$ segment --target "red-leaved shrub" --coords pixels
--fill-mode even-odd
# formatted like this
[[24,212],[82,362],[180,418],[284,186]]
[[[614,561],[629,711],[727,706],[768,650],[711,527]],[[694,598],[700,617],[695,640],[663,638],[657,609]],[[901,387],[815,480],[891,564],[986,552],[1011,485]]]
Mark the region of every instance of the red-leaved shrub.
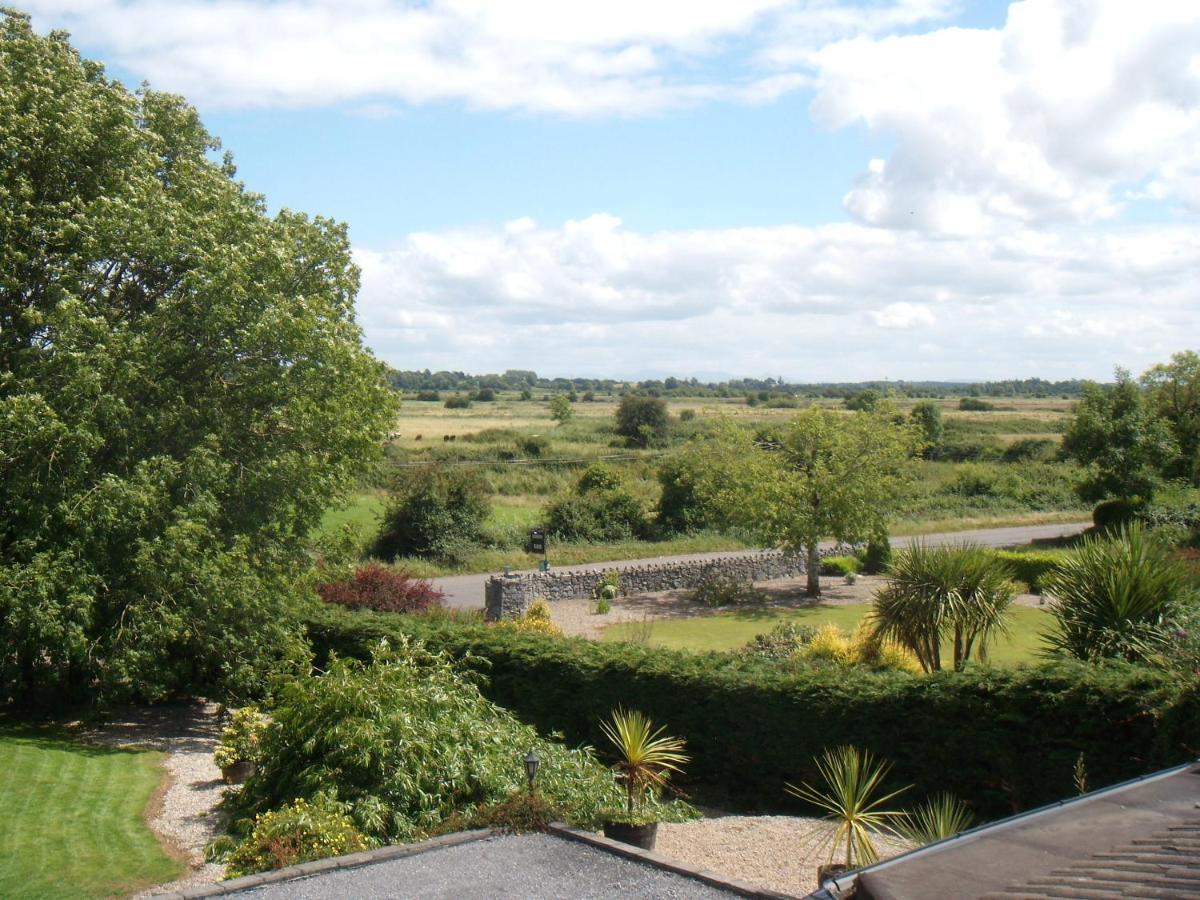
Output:
[[417,578],[404,570],[391,568],[377,563],[369,563],[358,568],[350,580],[322,584],[317,587],[318,594],[324,601],[337,604],[353,609],[368,609],[381,612],[422,613],[436,607],[441,607],[444,593],[435,589],[429,580]]

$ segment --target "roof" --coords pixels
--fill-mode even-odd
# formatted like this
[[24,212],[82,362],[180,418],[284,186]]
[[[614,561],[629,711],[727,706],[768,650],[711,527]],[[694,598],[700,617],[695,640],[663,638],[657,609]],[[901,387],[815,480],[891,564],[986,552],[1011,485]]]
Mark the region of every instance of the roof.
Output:
[[1200,898],[1200,762],[1194,762],[993,823],[827,882],[818,897],[852,897],[856,900],[910,900],[939,897],[1021,900],[1036,898]]

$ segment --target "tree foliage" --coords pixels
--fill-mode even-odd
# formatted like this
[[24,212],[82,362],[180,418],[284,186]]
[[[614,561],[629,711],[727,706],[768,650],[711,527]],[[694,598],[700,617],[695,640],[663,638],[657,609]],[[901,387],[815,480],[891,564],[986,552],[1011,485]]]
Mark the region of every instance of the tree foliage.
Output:
[[265,202],[238,183],[231,160],[213,161],[218,145],[183,99],[145,89],[133,95],[72,49],[63,33],[37,36],[24,15],[0,14],[0,406],[0,698],[65,687],[155,698],[178,692],[236,693],[260,688],[267,670],[303,659],[303,647],[287,610],[304,539],[333,498],[348,489],[373,454],[395,408],[382,366],[364,350],[351,306],[359,282],[343,225],[285,210],[269,217]]
[[1167,466],[1167,475],[1190,479],[1195,484],[1200,483],[1200,355],[1193,351],[1184,351],[1173,355],[1169,363],[1156,365],[1143,374],[1141,382],[1145,389],[1150,406],[1170,427],[1178,449],[1178,456]]
[[887,518],[912,474],[919,437],[912,426],[898,422],[889,404],[880,403],[873,412],[847,414],[815,406],[804,409],[770,440],[758,441],[753,433],[727,422],[718,429],[717,439],[699,444],[690,451],[704,460],[707,473],[699,487],[729,522],[743,527],[767,544],[808,556],[808,593],[819,595],[817,548],[821,539],[828,537],[847,542],[862,541],[886,533]]
[[1115,384],[1109,387],[1088,382],[1063,439],[1063,451],[1087,468],[1087,475],[1079,488],[1082,498],[1092,503],[1107,498],[1143,501],[1149,500],[1158,486],[1161,468],[1176,455],[1177,449],[1169,428],[1146,401],[1143,392],[1126,371],[1117,369]]
[[616,413],[616,432],[626,438],[631,445],[644,447],[659,442],[666,436],[668,424],[668,414],[665,401],[656,397],[629,394],[622,398]]
[[552,397],[549,403],[550,417],[559,424],[564,424],[574,416],[574,410],[569,399],[564,395],[559,394]]
[[399,478],[394,486],[372,551],[375,556],[388,560],[410,555],[452,560],[483,538],[483,527],[490,510],[486,485],[479,473],[462,469],[441,469],[427,468]]

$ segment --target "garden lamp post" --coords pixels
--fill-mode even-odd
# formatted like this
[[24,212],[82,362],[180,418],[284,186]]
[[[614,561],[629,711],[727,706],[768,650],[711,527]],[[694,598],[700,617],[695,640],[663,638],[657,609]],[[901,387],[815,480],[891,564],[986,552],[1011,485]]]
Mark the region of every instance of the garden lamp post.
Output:
[[534,782],[540,762],[539,758],[531,748],[524,758],[524,763],[529,789],[529,794],[532,796],[534,792]]

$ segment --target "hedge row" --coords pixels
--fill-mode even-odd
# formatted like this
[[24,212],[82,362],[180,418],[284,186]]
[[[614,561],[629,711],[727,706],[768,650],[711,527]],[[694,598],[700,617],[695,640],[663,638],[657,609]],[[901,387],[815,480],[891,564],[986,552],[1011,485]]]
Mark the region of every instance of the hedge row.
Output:
[[744,809],[788,809],[783,783],[815,778],[810,759],[826,747],[849,742],[893,760],[895,781],[915,785],[911,800],[938,790],[951,790],[989,819],[1073,795],[1073,768],[1082,751],[1091,786],[1103,786],[1186,760],[1200,749],[1200,692],[1150,670],[1063,663],[1014,670],[988,669],[923,677],[842,669],[786,671],[734,654],[695,654],[630,645],[552,638],[425,619],[326,609],[313,614],[308,627],[320,661],[330,652],[363,658],[377,641],[407,635],[420,638],[488,674],[488,695],[546,733],[560,731],[570,743],[604,744],[596,724],[618,705],[641,709],[689,745],[689,777],[723,789],[732,803]]
[[1042,580],[1059,566],[1066,554],[1062,551],[1020,551],[994,550],[994,555],[1009,566],[1017,580],[1028,585],[1031,592],[1040,594],[1042,590]]

